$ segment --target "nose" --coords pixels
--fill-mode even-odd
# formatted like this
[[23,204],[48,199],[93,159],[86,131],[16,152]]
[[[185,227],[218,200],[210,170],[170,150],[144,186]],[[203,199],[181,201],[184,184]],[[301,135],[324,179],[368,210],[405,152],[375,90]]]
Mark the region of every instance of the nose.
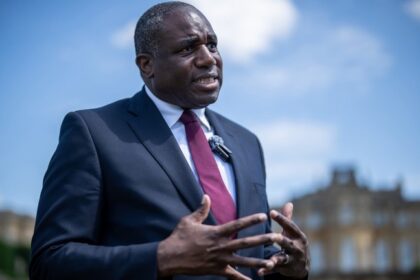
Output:
[[202,45],[201,45],[197,53],[196,61],[196,65],[199,67],[207,67],[215,65],[217,62],[215,57],[214,56],[215,53],[210,51],[206,45],[204,44]]

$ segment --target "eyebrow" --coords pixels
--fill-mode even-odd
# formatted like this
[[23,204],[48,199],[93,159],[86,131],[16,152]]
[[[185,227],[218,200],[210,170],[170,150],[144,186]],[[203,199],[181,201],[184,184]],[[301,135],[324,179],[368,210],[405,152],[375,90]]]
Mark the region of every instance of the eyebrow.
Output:
[[[200,40],[199,36],[195,35],[191,35],[189,36],[188,36],[179,40],[178,42],[179,44],[188,45],[193,45],[200,41]],[[214,34],[208,34],[207,36],[207,40],[212,41],[216,41],[217,43],[217,36]]]

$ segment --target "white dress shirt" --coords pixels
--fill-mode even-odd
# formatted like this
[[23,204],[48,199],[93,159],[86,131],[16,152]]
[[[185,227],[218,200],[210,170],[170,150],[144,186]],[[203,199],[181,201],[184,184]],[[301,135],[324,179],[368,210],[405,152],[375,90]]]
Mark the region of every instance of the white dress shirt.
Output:
[[[149,97],[157,107],[174,136],[197,181],[199,182],[198,177],[189,148],[184,125],[179,119],[184,111],[181,107],[166,102],[156,97],[145,85],[146,92]],[[224,183],[233,199],[236,204],[236,190],[233,170],[231,164],[222,160],[218,155],[214,155],[217,165]],[[215,134],[205,115],[205,108],[200,109],[192,109],[198,118],[207,139],[208,140]]]

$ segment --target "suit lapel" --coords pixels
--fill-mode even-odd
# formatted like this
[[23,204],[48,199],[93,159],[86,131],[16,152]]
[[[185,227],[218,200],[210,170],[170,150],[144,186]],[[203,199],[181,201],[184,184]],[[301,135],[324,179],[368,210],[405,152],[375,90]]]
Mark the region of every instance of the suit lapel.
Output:
[[[253,192],[250,188],[250,181],[252,184],[252,180],[249,177],[249,173],[247,168],[247,164],[243,156],[242,157],[243,149],[241,146],[241,142],[233,132],[229,130],[220,118],[211,110],[207,109],[206,111],[206,115],[214,129],[216,134],[220,136],[224,141],[225,145],[232,151],[232,156],[231,156],[235,179],[237,198],[236,196],[237,205],[237,209],[238,217],[243,217],[251,214],[245,202],[248,201],[252,201],[251,196]],[[241,231],[238,236],[241,237]]]
[[200,205],[203,193],[199,185],[193,176],[192,172],[179,146],[170,129],[167,125],[157,108],[147,95],[143,89],[141,92],[137,94],[130,100],[129,111],[133,116],[128,119],[128,123],[133,130],[140,141],[160,165],[167,174],[191,211],[195,211]]

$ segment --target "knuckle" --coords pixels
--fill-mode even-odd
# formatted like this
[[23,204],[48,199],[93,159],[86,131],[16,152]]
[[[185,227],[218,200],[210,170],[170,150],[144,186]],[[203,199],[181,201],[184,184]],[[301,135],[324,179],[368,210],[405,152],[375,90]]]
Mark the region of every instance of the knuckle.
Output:
[[305,261],[306,261],[305,257],[306,253],[305,255],[305,250],[300,248],[299,247],[296,251],[296,255],[298,256]]
[[248,245],[249,243],[249,241],[245,239],[241,239],[243,240],[240,240],[239,244],[241,245],[239,246],[243,246],[241,247]]
[[277,241],[278,239],[278,234],[274,233],[272,233],[271,235],[270,233],[269,240],[269,241],[273,242],[273,243]]
[[247,243],[247,241],[243,239],[240,239],[238,240],[234,243],[231,245],[238,245],[238,247],[244,247]]
[[180,224],[185,224],[189,223],[190,219],[190,215],[186,216],[185,216],[180,219]]
[[211,235],[212,239],[218,239],[223,235],[223,231],[221,227],[219,226],[214,226],[216,227],[213,227],[211,232],[210,233],[210,237]]
[[233,222],[232,229],[234,229],[236,231],[241,229],[244,225],[244,223],[242,222],[235,222],[234,224]]
[[283,222],[288,223],[288,221],[285,217],[285,216],[280,213],[278,213],[276,217],[278,221],[279,221]]
[[209,232],[208,234],[208,238],[213,242],[218,242],[216,241],[220,240],[220,234],[214,231],[213,232]]
[[256,223],[262,222],[261,221],[261,216],[259,215],[257,215],[253,217],[251,221],[253,224]]

